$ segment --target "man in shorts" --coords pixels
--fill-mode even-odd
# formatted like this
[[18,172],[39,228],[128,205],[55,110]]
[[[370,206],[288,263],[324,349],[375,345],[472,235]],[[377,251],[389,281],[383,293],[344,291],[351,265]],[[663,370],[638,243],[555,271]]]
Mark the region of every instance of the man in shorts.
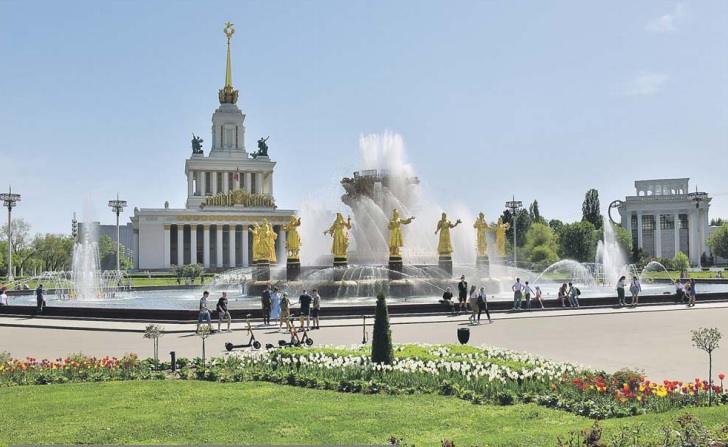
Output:
[[216,309],[218,313],[218,332],[222,331],[221,330],[221,324],[224,320],[227,321],[227,332],[231,332],[230,325],[231,327],[231,315],[228,309],[228,300],[226,292],[222,292],[222,295],[217,302]]
[[300,304],[301,310],[301,314],[306,320],[306,330],[310,330],[310,314],[311,306],[313,299],[307,292],[305,288],[299,298],[298,304]]
[[459,316],[460,310],[464,311],[466,310],[465,306],[468,296],[468,284],[465,280],[465,276],[463,274],[459,283],[458,284],[458,291],[459,307],[457,313]]
[[321,304],[321,298],[316,288],[312,290],[313,305],[312,314],[312,318],[314,326],[311,328],[316,330],[320,329],[319,324],[319,315]]
[[211,318],[208,306],[208,301],[209,291],[204,291],[199,303],[199,312],[196,332],[199,332],[202,321],[206,319],[208,325],[211,325]]

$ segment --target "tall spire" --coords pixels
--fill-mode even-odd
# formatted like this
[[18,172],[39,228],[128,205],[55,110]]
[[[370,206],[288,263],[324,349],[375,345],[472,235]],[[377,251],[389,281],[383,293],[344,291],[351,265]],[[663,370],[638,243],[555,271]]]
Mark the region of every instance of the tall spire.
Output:
[[230,49],[230,40],[235,31],[231,22],[227,22],[225,25],[224,32],[227,37],[227,58],[226,71],[225,84],[224,88],[219,90],[219,100],[221,104],[236,104],[238,97],[238,90],[234,90],[232,84],[232,75]]

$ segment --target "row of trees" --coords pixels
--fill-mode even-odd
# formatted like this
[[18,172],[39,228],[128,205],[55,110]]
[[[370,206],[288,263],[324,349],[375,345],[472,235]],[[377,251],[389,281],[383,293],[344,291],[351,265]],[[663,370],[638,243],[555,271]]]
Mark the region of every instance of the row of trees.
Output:
[[[70,235],[52,234],[32,234],[31,226],[23,218],[12,220],[12,237],[10,241],[13,259],[13,276],[20,276],[38,274],[44,271],[53,271],[70,270],[72,265],[72,254],[75,241],[74,237]],[[109,270],[116,269],[116,243],[109,236],[102,236],[98,243],[100,267],[103,270]],[[0,230],[0,276],[7,276],[8,271],[8,225],[4,224]],[[125,250],[122,244],[121,251],[122,255],[120,259],[121,269],[133,269],[133,261],[125,255]]]

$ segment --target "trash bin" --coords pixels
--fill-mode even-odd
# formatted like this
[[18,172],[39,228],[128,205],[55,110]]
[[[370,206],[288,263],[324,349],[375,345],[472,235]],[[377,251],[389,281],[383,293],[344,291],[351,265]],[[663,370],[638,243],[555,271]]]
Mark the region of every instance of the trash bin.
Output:
[[463,345],[468,343],[470,336],[470,329],[465,327],[463,328],[458,328],[457,331],[457,337],[459,342]]

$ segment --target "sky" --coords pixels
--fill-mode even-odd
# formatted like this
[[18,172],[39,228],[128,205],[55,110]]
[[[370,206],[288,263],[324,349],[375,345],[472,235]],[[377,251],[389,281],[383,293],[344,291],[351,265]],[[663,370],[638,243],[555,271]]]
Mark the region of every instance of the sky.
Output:
[[83,219],[113,224],[116,218],[106,203],[118,195],[129,203],[120,220],[125,225],[134,208],[184,207],[187,190],[184,164],[191,151],[191,133],[210,141],[211,116],[218,105],[217,92],[224,84],[226,50],[224,22],[236,24],[232,44],[233,86],[241,92],[238,105],[246,115],[246,145],[252,151],[258,138],[269,135],[269,154],[276,163],[274,194],[279,208],[300,209],[312,200],[338,210],[339,179],[360,167],[359,136],[396,132],[406,145],[406,162],[411,164],[431,202],[444,210],[465,207],[494,221],[512,196],[526,205],[537,199],[542,216],[567,222],[580,220],[583,197],[590,188],[598,189],[603,213],[611,201],[635,194],[634,180],[689,177],[691,191],[696,187],[713,197],[710,218],[728,218],[728,181],[725,176],[728,141],[728,2],[614,1],[362,1],[189,1],[38,1],[0,0],[0,191],[10,186],[23,197],[12,214],[29,222],[34,232],[69,234],[74,211]]

